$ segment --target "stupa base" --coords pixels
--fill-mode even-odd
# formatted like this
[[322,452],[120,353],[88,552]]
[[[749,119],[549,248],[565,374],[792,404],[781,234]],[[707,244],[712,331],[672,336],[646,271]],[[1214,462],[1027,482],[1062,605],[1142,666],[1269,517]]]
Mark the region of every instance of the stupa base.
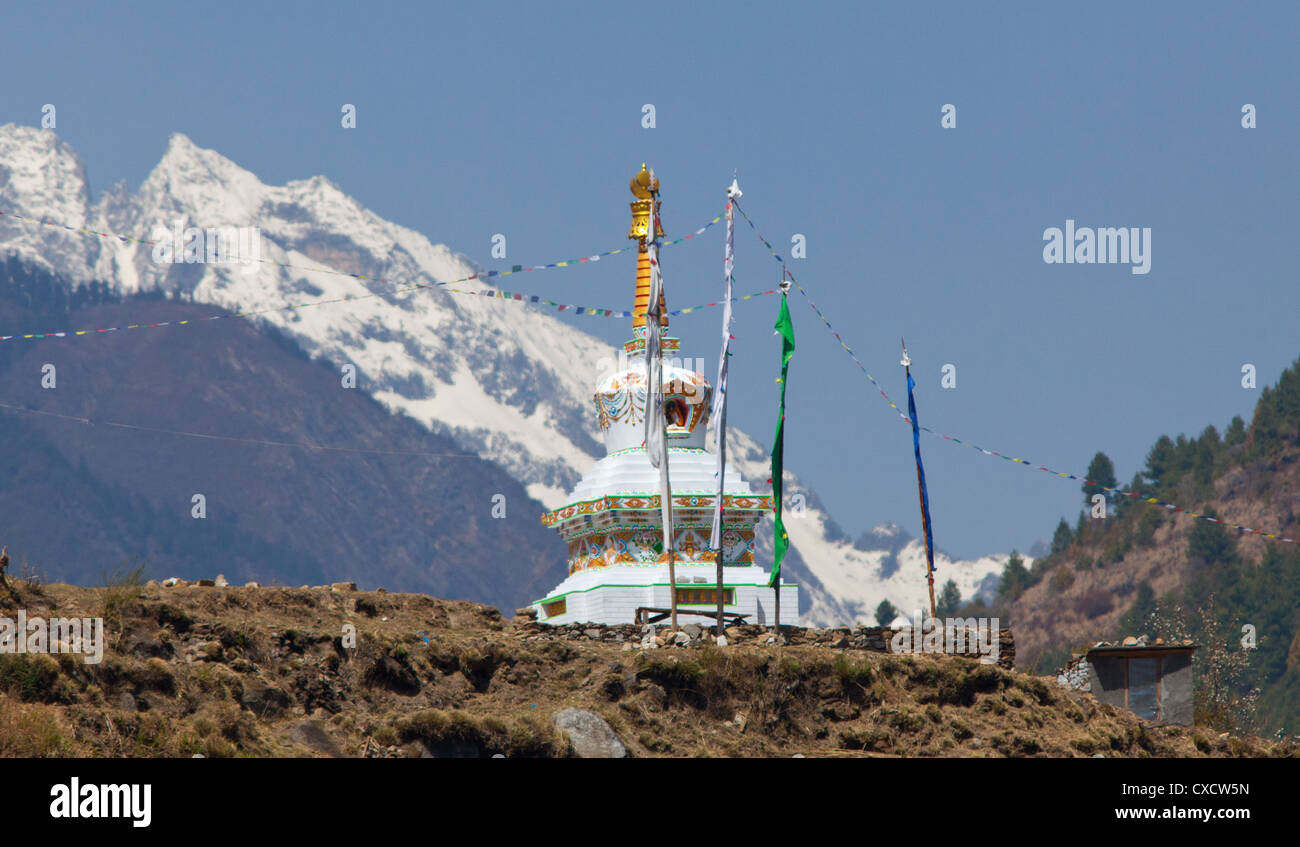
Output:
[[[544,598],[531,604],[537,611],[537,621],[546,624],[591,623],[596,624],[635,624],[638,608],[670,608],[671,590],[667,566],[616,566],[589,569],[571,575]],[[755,565],[724,567],[724,613],[745,615],[745,623],[772,626],[775,622],[775,589],[768,587],[769,571]],[[707,563],[676,565],[679,623],[707,624],[716,617],[717,592],[716,565]],[[798,620],[798,585],[783,581],[781,587],[781,625],[796,625]]]

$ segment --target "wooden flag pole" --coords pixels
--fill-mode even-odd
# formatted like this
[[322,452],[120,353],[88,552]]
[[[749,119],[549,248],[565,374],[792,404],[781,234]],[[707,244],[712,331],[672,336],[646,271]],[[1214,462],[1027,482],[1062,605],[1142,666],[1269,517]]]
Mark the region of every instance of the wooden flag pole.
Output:
[[717,579],[716,636],[722,638],[725,632],[724,613],[725,513],[726,425],[726,406],[729,342],[731,335],[731,287],[734,265],[734,214],[733,201],[742,195],[733,171],[733,181],[726,191],[726,237],[724,245],[724,275],[723,336],[715,394],[718,404],[718,419],[715,428],[718,456],[718,495],[713,532],[716,536],[716,575]]
[[775,617],[775,627],[776,643],[780,645],[781,631],[780,608],[780,579],[778,575],[775,587],[775,601],[774,605]]
[[[934,587],[933,556],[928,510],[926,506],[923,472],[920,460],[918,444],[917,449],[917,463],[918,497],[922,514],[923,526],[926,541],[927,559],[927,577],[932,621],[937,618],[937,611]],[[910,360],[906,349],[905,340],[900,338],[903,351],[903,358],[900,363],[905,367],[905,372],[909,385],[909,398],[911,422],[914,430],[914,438],[918,426],[911,389]]]

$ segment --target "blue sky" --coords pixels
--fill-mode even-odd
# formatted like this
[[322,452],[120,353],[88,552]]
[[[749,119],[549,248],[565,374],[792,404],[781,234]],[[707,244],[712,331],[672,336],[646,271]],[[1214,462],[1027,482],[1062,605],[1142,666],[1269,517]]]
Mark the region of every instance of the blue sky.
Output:
[[[233,3],[205,9],[168,4],[17,6],[6,11],[0,121],[37,125],[43,103],[58,106],[58,133],[84,156],[95,194],[121,179],[137,187],[178,130],[274,183],[323,174],[369,207],[491,267],[565,259],[625,244],[629,177],[646,160],[660,175],[669,237],[694,229],[718,213],[734,169],[745,192],[744,206],[770,240],[787,253],[794,232],[807,236],[807,256],[790,267],[893,396],[906,398],[897,339],[908,338],[923,424],[1050,467],[1083,472],[1095,450],[1106,450],[1127,482],[1159,433],[1196,432],[1251,413],[1259,392],[1241,388],[1241,365],[1254,363],[1262,387],[1299,356],[1296,212],[1299,203],[1296,6],[1180,3],[1068,7],[745,3],[741,4],[382,4]],[[790,376],[786,464],[811,484],[850,533],[890,519],[920,533],[909,433],[796,293],[791,302],[798,345]],[[960,557],[1028,546],[1081,506],[1079,485],[930,438],[923,440],[937,545]],[[765,441],[774,424],[779,343],[772,333],[774,297],[738,305],[730,421]],[[1042,231],[1070,219],[1082,226],[1151,227],[1151,273],[1133,276],[1126,265],[1045,265]],[[626,308],[631,300],[633,265],[626,256],[573,270],[518,277],[517,288],[567,302]],[[715,299],[721,285],[721,227],[665,254],[666,288],[673,308]],[[771,288],[780,271],[746,227],[737,233],[740,290]],[[674,321],[687,355],[716,358],[719,312],[710,309]],[[612,343],[628,334],[622,322],[572,318]],[[507,235],[508,259],[490,258],[492,234]],[[341,104],[356,104],[357,129],[340,128]],[[940,389],[940,367],[957,366],[957,388]],[[956,105],[957,128],[940,128],[941,106]],[[1257,129],[1240,127],[1244,103],[1257,106]],[[640,126],[645,103],[655,104],[656,128]]]

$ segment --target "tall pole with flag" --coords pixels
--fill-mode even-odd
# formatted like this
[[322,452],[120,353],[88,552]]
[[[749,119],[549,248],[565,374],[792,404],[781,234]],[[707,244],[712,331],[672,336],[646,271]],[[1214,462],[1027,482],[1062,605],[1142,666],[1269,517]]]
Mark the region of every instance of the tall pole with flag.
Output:
[[903,357],[900,363],[905,369],[908,391],[908,411],[913,433],[914,449],[916,464],[920,504],[926,544],[927,562],[927,576],[932,620],[937,618],[934,584],[934,567],[933,542],[927,489],[921,455],[918,421],[914,396],[915,382],[910,373],[910,360],[903,340]]
[[781,283],[782,297],[778,318],[774,326],[775,332],[782,337],[781,376],[777,379],[780,386],[780,408],[771,455],[772,486],[774,506],[774,564],[769,584],[776,592],[775,610],[776,620],[776,633],[780,634],[780,566],[789,546],[789,539],[782,518],[782,496],[783,450],[785,411],[785,397],[789,362],[795,352],[795,342],[791,318],[788,307],[788,292],[790,284],[785,277],[783,265],[783,275]]
[[724,249],[724,283],[721,351],[719,359],[715,398],[710,421],[716,444],[718,486],[713,521],[710,546],[716,553],[717,593],[717,635],[720,639],[724,634],[724,547],[722,539],[724,531],[724,513],[723,506],[726,458],[726,403],[729,351],[729,343],[732,338],[732,290],[734,263],[734,201],[743,195],[733,175],[733,181],[727,190],[726,219],[726,237]]
[[675,573],[674,531],[667,445],[661,333],[661,303],[663,286],[658,254],[657,234],[659,230],[657,183],[651,171],[650,208],[650,224],[646,238],[646,245],[650,268],[650,285],[645,324],[646,332],[645,356],[647,369],[646,386],[645,447],[651,465],[659,470],[663,545],[668,560],[671,623],[673,630],[677,631],[677,591]]

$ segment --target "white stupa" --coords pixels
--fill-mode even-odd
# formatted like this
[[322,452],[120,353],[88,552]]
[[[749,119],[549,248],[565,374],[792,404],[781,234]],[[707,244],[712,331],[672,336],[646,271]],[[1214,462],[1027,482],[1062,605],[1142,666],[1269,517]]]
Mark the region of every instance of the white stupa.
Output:
[[[639,608],[668,610],[671,602],[668,555],[663,545],[659,471],[651,465],[644,446],[646,397],[645,326],[650,284],[650,265],[646,242],[657,182],[644,166],[633,180],[633,224],[628,236],[639,240],[633,336],[625,345],[619,368],[600,379],[594,397],[598,424],[604,435],[607,456],[594,464],[574,489],[568,505],[543,515],[542,523],[555,529],[569,545],[568,577],[544,598],[533,603],[541,623],[633,623]],[[713,389],[703,374],[679,367],[671,359],[679,348],[678,339],[664,338],[664,392],[673,516],[673,549],[679,622],[709,624],[717,605],[716,551],[708,549],[717,488],[717,458],[704,447]],[[754,493],[738,471],[729,466],[725,471],[724,530],[722,535],[724,612],[745,615],[748,623],[774,625],[775,590],[769,587],[769,570],[755,563],[754,528],[774,507],[771,495]],[[781,582],[781,624],[794,624],[798,615],[797,585]],[[661,326],[667,327],[666,305],[660,300]]]

